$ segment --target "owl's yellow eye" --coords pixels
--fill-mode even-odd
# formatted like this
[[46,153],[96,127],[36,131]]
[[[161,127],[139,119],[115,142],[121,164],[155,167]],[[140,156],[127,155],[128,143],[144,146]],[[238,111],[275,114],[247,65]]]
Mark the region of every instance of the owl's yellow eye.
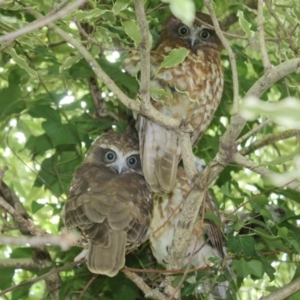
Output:
[[200,36],[202,40],[208,40],[210,36],[210,32],[207,30],[205,29],[200,32]]
[[132,168],[136,166],[138,161],[137,157],[135,156],[131,156],[127,159],[127,163],[130,168]]
[[115,161],[116,159],[116,155],[114,151],[107,151],[104,156],[104,160],[109,163],[111,163]]
[[189,28],[187,26],[183,25],[184,26],[179,27],[178,32],[181,36],[185,36],[189,34]]

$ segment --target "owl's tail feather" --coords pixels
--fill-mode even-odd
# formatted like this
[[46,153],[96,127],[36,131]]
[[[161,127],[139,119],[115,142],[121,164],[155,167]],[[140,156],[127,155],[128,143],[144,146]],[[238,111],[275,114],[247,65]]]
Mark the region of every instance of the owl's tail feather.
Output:
[[142,117],[140,119],[139,130],[140,146],[144,176],[152,191],[158,193],[169,193],[174,188],[177,175],[177,170],[181,152],[178,139],[178,135],[173,131],[169,130]]
[[89,245],[87,259],[87,265],[89,270],[93,273],[106,275],[110,277],[114,276],[118,273],[120,269],[124,267],[125,263],[125,259],[126,243],[127,240],[126,233],[122,231],[111,231],[110,234],[111,240],[110,245],[106,248],[92,241],[89,241]]

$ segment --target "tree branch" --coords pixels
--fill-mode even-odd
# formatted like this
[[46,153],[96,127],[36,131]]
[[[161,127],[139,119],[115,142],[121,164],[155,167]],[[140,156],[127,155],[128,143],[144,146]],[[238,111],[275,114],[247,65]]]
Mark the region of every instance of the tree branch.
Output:
[[150,100],[150,43],[150,39],[148,25],[145,14],[144,7],[144,1],[140,0],[135,0],[134,3],[136,14],[137,19],[141,36],[141,42],[139,47],[141,56],[141,72],[140,95],[142,102],[142,109],[146,105],[151,105]]
[[296,279],[290,283],[266,296],[261,297],[259,300],[275,300],[273,299],[279,300],[283,300],[287,298],[296,292],[300,290],[300,278],[298,278]]
[[300,130],[295,130],[291,129],[286,131],[267,135],[260,139],[254,142],[248,147],[243,148],[239,153],[244,156],[256,150],[266,146],[270,145],[279,141],[293,137],[295,137],[300,134]]
[[[243,156],[239,153],[236,153],[233,157],[233,162],[234,162],[240,166],[243,167],[250,169],[250,170],[259,174],[267,177],[271,177],[273,175],[277,175],[278,173],[272,171],[264,167],[259,166],[255,163],[253,162],[249,159]],[[291,182],[286,184],[285,186],[300,192],[300,184],[299,180],[295,180]],[[280,187],[282,187],[282,185],[277,186]]]
[[237,113],[238,111],[239,97],[239,85],[237,71],[235,55],[232,50],[220,27],[214,11],[211,4],[211,0],[204,0],[204,3],[207,8],[209,12],[213,22],[214,28],[218,36],[226,50],[228,54],[231,65],[232,72],[233,86],[234,97],[233,100],[233,114]]
[[86,0],[78,0],[71,4],[67,7],[56,11],[54,15],[52,11],[51,13],[45,16],[44,16],[40,19],[33,22],[22,28],[15,31],[2,36],[0,36],[0,42],[9,41],[13,40],[25,34],[40,28],[49,24],[59,19],[61,19],[76,9],[83,4]]
[[127,269],[122,269],[122,272],[131,280],[132,280],[145,295],[146,298],[154,299],[159,300],[166,300],[167,298],[161,293],[157,290],[152,290],[144,281],[141,277],[136,274],[132,272]]
[[299,57],[299,50],[297,46],[292,38],[292,36],[286,29],[280,20],[276,13],[273,9],[271,5],[268,0],[265,0],[264,2],[266,5],[270,13],[276,21],[280,28],[284,33],[289,43],[291,48],[295,55]]
[[16,268],[27,270],[40,270],[40,265],[34,260],[30,258],[18,258],[10,259],[6,258],[4,259],[0,259],[0,269],[5,268]]
[[67,250],[71,247],[77,244],[77,240],[80,238],[74,233],[66,230],[62,230],[62,234],[60,235],[52,235],[48,234],[47,236],[22,237],[20,237],[0,236],[0,243],[4,244],[5,245],[21,245],[28,244],[33,247],[40,247],[40,246],[49,244],[52,245],[60,246],[64,252],[65,251]]
[[0,206],[13,217],[15,222],[21,226],[22,228],[26,228],[32,235],[45,236],[49,234],[40,229],[33,224],[31,220],[27,219],[27,220],[20,214],[10,205],[1,197],[0,198]]
[[271,67],[265,43],[264,31],[263,18],[263,9],[264,1],[262,0],[258,0],[257,15],[257,27],[259,39],[260,49],[261,55],[265,73],[268,73]]

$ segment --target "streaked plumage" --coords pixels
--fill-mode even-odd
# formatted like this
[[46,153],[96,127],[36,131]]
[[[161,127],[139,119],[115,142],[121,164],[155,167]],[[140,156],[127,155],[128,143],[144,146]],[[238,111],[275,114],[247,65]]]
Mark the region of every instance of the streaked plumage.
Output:
[[[194,145],[209,125],[221,99],[223,88],[223,74],[220,56],[222,45],[214,31],[205,27],[197,18],[212,25],[210,16],[202,13],[197,13],[197,17],[193,25],[189,28],[178,19],[172,16],[164,23],[159,42],[155,50],[151,51],[151,88],[164,91],[166,95],[152,93],[152,103],[157,110],[166,115],[172,117],[192,126],[191,140]],[[143,116],[139,116],[137,127],[139,134],[141,157],[144,175],[152,190],[157,193],[171,192],[175,184],[177,169],[181,154],[181,149],[179,144],[178,135],[174,132],[156,124]],[[181,64],[170,68],[159,68],[164,58],[174,49],[185,48],[189,50],[189,54]],[[140,70],[140,58],[139,53],[133,53],[124,60],[124,67],[131,75],[137,75]]]
[[[150,241],[153,254],[159,263],[167,266],[169,257],[169,250],[172,246],[175,229],[180,226],[181,208],[188,195],[191,190],[191,186],[186,176],[183,168],[179,167],[177,175],[177,180],[175,186],[170,194],[159,195],[155,195],[153,200],[154,202],[153,215],[150,226]],[[187,250],[186,256],[183,263],[183,267],[189,265],[196,267],[201,267],[212,263],[209,259],[212,257],[224,258],[226,253],[224,236],[221,228],[212,221],[204,217],[205,212],[211,212],[218,216],[218,209],[211,195],[208,191],[199,212],[198,218],[195,224],[190,243]],[[202,285],[202,292],[207,293],[212,289],[212,294],[209,299],[226,299],[226,293],[228,286],[228,282],[220,283],[213,287],[205,280]]]
[[71,185],[65,209],[65,224],[68,229],[78,229],[88,241],[87,266],[91,272],[114,277],[125,264],[125,249],[137,247],[145,240],[152,213],[152,197],[143,177],[139,158],[138,141],[124,133],[109,132],[99,137],[90,148],[82,164],[76,171]]

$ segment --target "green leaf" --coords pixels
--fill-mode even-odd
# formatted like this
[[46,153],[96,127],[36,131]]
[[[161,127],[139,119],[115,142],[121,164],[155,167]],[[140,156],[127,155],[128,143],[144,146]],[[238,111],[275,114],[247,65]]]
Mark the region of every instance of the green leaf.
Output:
[[37,201],[33,201],[31,204],[31,210],[34,215],[37,211],[38,211],[46,205],[44,204],[38,203]]
[[36,71],[29,67],[26,60],[17,54],[14,48],[9,48],[4,51],[8,53],[9,53],[15,62],[31,76],[35,78],[38,78],[38,75]]
[[75,144],[80,142],[80,141],[76,128],[73,124],[64,124],[51,121],[47,121],[42,123],[43,128],[47,134],[51,139],[54,146],[55,147],[59,145],[71,144]]
[[47,105],[36,105],[32,107],[28,112],[29,115],[35,118],[43,118],[47,120],[51,120],[56,122],[60,122],[61,120],[61,118],[59,112],[51,107]]
[[249,269],[247,261],[243,258],[239,259],[237,259],[233,260],[232,265],[231,265],[233,270],[234,270],[236,275],[241,278],[245,278],[246,277],[250,274],[251,274],[251,270]]
[[185,1],[179,0],[163,0],[163,2],[167,2],[170,3],[170,9],[175,16],[181,20],[186,24],[190,26],[192,25],[195,17],[195,5],[194,1],[190,0],[183,0]]
[[262,263],[258,260],[252,260],[248,262],[248,267],[252,275],[253,275],[259,278],[262,277],[264,272],[263,271]]
[[131,2],[131,0],[117,0],[113,6],[112,10],[115,15],[118,15],[122,10],[126,9]]
[[139,290],[135,284],[130,280],[121,272],[119,272],[116,276],[111,279],[110,277],[109,280],[108,280],[113,292],[113,299],[118,300],[123,299],[130,300],[134,300],[138,298],[139,294]]
[[298,291],[296,292],[290,296],[285,299],[286,300],[299,300],[300,298],[300,291]]
[[29,149],[34,158],[36,155],[40,155],[53,148],[51,141],[51,140],[47,134],[42,134],[44,135],[36,136],[31,135],[28,139],[25,145],[25,148]]
[[76,55],[68,57],[60,67],[59,70],[60,74],[61,73],[66,69],[68,69],[76,63],[82,59],[82,58],[81,54],[76,54]]
[[254,36],[254,32],[250,30],[250,29],[252,25],[244,18],[244,14],[242,10],[241,12],[240,9],[237,13],[237,15],[239,19],[239,23],[241,27],[248,37],[252,37]]
[[8,116],[12,114],[21,112],[25,107],[25,102],[21,101],[20,102],[21,96],[21,91],[17,85],[11,85],[7,88],[5,88],[0,91],[0,117],[4,116]]
[[244,278],[248,276],[249,275],[253,275],[257,277],[261,277],[263,274],[263,270],[262,263],[258,260],[253,260],[247,261],[246,259],[242,258],[238,260],[234,260],[232,263],[232,267],[235,272],[239,277]]
[[178,49],[173,49],[164,59],[160,66],[160,68],[168,68],[175,67],[184,61],[188,54],[189,54],[189,50],[185,48],[182,48]]
[[272,267],[271,262],[267,260],[265,256],[259,251],[257,251],[257,255],[259,258],[262,264],[264,272],[268,275],[271,281],[272,281],[276,278],[275,277],[274,275],[276,271],[274,267]]
[[127,35],[134,41],[135,45],[139,45],[141,41],[141,34],[138,26],[135,20],[129,20],[122,22],[122,26],[123,26]]
[[0,290],[3,290],[12,286],[12,280],[14,275],[15,269],[16,268],[1,268],[1,275],[0,286]]
[[75,14],[76,18],[78,21],[89,20],[95,20],[99,19],[99,17],[104,15],[107,14],[111,13],[111,11],[106,9],[102,10],[98,8],[94,8],[96,9],[82,10],[76,10]]
[[228,247],[230,250],[238,255],[252,256],[256,254],[255,247],[255,243],[254,239],[250,236],[238,235],[230,234],[228,238]]

